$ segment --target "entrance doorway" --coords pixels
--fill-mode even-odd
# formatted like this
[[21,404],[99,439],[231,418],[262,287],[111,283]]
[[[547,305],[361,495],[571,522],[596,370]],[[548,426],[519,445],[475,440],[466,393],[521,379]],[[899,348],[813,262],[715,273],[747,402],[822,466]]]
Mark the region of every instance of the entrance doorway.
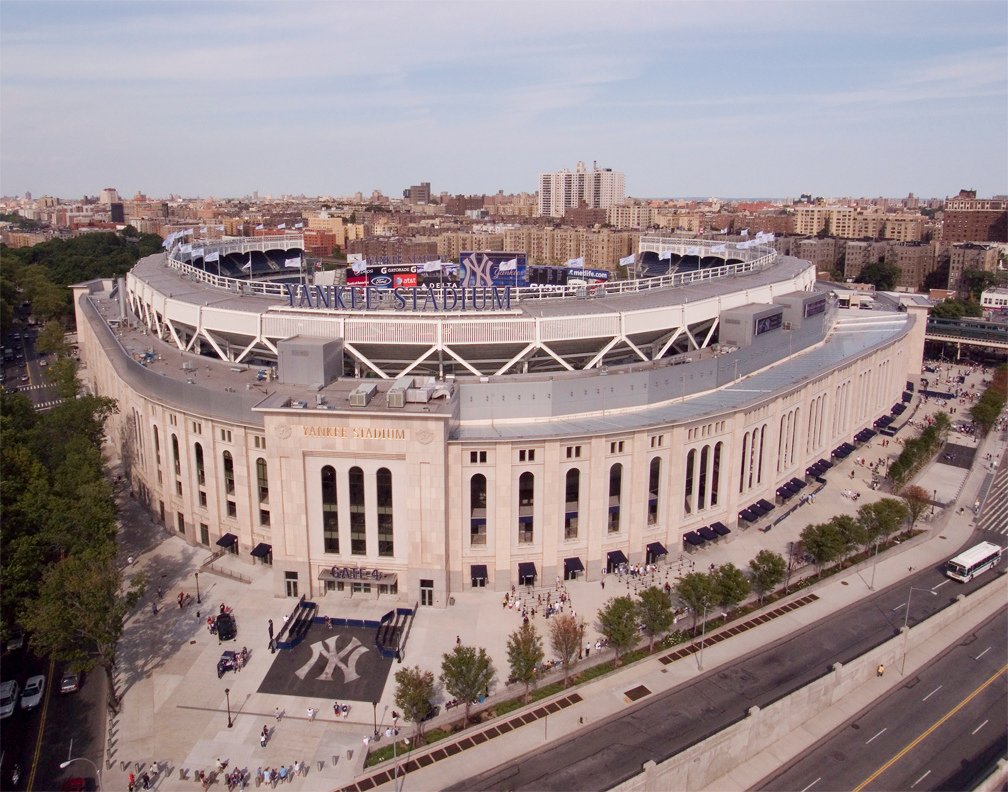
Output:
[[299,596],[298,581],[298,573],[289,571],[285,573],[285,578],[286,596],[295,598]]
[[433,606],[434,602],[434,587],[433,580],[421,579],[420,582],[420,597],[419,601],[421,606]]

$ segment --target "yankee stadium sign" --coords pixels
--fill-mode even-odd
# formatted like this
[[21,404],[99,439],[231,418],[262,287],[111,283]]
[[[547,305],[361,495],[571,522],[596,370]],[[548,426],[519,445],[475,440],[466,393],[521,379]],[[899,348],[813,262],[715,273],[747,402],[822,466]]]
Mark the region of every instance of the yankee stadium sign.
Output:
[[376,288],[372,286],[362,286],[283,284],[290,307],[337,311],[391,310],[409,312],[440,311],[498,311],[511,309],[511,286],[486,286],[466,287],[445,284],[443,288],[430,285],[420,287]]

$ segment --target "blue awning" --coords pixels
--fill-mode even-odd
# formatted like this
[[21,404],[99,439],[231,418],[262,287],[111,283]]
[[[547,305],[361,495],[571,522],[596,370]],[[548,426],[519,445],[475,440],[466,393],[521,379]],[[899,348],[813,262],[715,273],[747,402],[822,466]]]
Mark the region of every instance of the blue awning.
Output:
[[610,564],[622,564],[627,563],[627,558],[621,549],[607,552],[607,559]]
[[258,543],[252,550],[250,554],[251,556],[259,558],[267,558],[272,552],[272,548],[270,544],[264,543]]
[[529,579],[533,579],[537,577],[537,573],[535,565],[533,562],[519,562],[518,567],[518,574],[519,580],[523,581]]
[[578,571],[583,572],[584,570],[584,566],[579,557],[564,558],[564,568],[566,573],[569,573]]
[[471,579],[475,581],[480,580],[486,581],[488,579],[487,572],[487,566],[483,564],[471,564]]
[[647,545],[647,552],[653,557],[664,555],[667,555],[667,549],[659,542],[652,542]]
[[217,540],[216,544],[221,547],[229,547],[237,543],[238,537],[234,534],[230,533],[226,533]]

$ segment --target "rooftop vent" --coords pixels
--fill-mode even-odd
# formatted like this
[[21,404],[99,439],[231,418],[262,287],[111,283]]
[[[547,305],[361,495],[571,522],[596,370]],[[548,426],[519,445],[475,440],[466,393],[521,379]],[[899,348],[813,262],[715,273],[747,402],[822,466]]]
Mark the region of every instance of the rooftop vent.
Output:
[[366,407],[377,391],[377,386],[373,383],[362,383],[355,388],[349,395],[349,401],[351,406],[356,407]]

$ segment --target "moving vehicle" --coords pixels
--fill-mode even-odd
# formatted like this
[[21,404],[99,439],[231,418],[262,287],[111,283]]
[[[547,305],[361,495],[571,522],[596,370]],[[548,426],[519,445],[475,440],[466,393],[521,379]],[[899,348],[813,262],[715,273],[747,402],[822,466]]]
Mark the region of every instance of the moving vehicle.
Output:
[[59,692],[62,694],[77,692],[80,688],[81,678],[80,674],[71,672],[67,672],[62,676],[59,688]]
[[19,687],[16,681],[11,680],[6,682],[0,683],[0,718],[5,718],[13,714],[17,705],[19,694]]
[[946,573],[948,577],[961,582],[969,582],[977,575],[999,564],[1004,548],[989,542],[981,542],[981,543],[959,554],[947,562]]
[[21,695],[21,709],[26,710],[31,710],[40,705],[45,688],[46,678],[44,675],[35,675],[29,678]]

